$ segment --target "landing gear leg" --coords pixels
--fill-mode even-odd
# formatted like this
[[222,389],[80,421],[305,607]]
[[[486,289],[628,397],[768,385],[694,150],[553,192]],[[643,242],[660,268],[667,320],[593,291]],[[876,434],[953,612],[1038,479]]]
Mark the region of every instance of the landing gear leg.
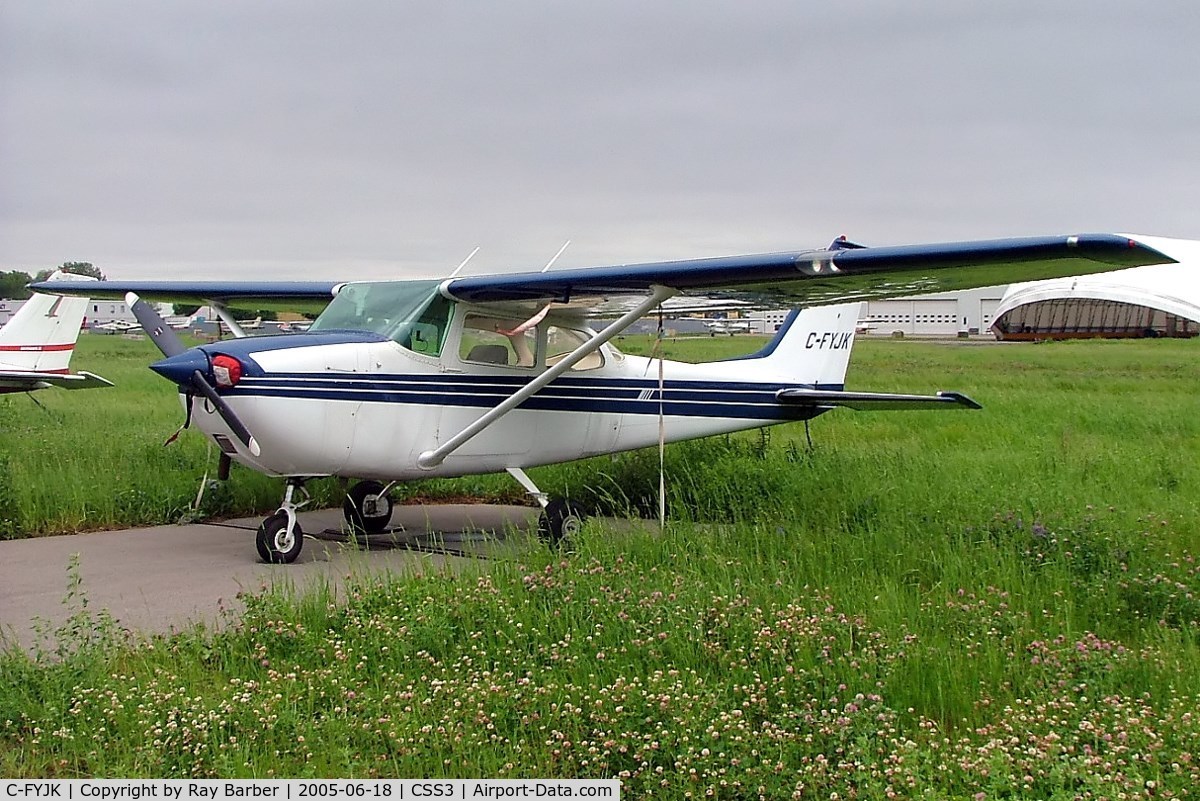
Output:
[[566,499],[550,499],[544,492],[540,491],[524,471],[518,468],[506,469],[538,502],[542,510],[538,526],[538,538],[556,550],[564,541],[569,539],[580,531],[585,515],[579,507]]
[[[284,498],[279,510],[264,520],[257,531],[256,546],[259,554],[264,562],[279,564],[294,562],[301,552],[304,534],[297,518],[297,511],[311,501],[302,478],[291,478],[287,480]],[[303,497],[299,502],[293,501],[297,489]]]

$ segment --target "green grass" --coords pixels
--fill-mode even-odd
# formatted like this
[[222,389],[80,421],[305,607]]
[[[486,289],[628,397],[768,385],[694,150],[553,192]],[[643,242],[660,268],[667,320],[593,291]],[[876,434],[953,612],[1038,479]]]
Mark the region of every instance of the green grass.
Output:
[[[296,598],[281,589],[246,597],[247,611],[220,633],[197,631],[130,643],[82,605],[87,587],[70,587],[80,613],[34,658],[12,651],[0,658],[0,775],[238,776],[243,775],[620,776],[626,797],[971,798],[1186,797],[1200,786],[1200,543],[1196,341],[1093,342],[994,346],[867,340],[856,345],[849,387],[896,392],[961,389],[985,405],[980,412],[831,413],[812,422],[810,449],[802,425],[675,446],[668,450],[669,527],[662,533],[612,531],[593,521],[570,553],[549,554],[532,545],[518,561],[480,563],[461,574],[363,579],[335,598],[330,590]],[[534,471],[541,484],[609,511],[646,511],[656,506],[657,454],[639,453]],[[668,356],[711,358],[756,348],[753,337],[668,343]],[[413,493],[497,495],[508,483],[491,478],[427,483]],[[112,395],[112,429],[136,438],[118,397],[136,385],[93,395]],[[10,481],[29,468],[27,452],[5,443]],[[169,432],[179,416],[169,387],[153,404],[167,405],[161,428]],[[205,463],[202,447],[180,491],[192,495]],[[621,347],[645,353],[650,341],[629,337]],[[102,492],[107,476],[83,473]],[[22,406],[19,420],[40,418]]]

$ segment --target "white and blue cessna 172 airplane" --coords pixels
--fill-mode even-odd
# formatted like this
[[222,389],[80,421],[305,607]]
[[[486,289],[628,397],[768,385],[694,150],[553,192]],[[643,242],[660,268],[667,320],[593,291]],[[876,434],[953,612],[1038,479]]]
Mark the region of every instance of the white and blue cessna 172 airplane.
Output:
[[[397,481],[508,470],[543,506],[542,533],[553,542],[579,524],[578,514],[564,501],[546,499],[524,472],[526,468],[670,442],[813,418],[839,405],[854,408],[979,408],[972,400],[956,393],[916,396],[844,391],[844,379],[861,300],[1044,279],[1174,261],[1133,237],[1101,234],[868,248],[840,239],[826,249],[657,263],[421,280],[354,282],[107,281],[84,290],[99,298],[124,295],[165,358],[150,367],[179,386],[189,419],[220,446],[224,470],[231,460],[287,480],[283,503],[259,528],[256,547],[265,562],[292,562],[301,551],[303,534],[296,517],[305,480],[326,475],[360,480],[346,493],[345,518],[358,531],[380,533],[391,519],[390,490]],[[609,343],[612,338],[680,293],[773,305],[803,306],[761,351],[746,358],[697,365],[623,355]],[[323,310],[306,333],[229,340],[187,348],[142,299],[211,304],[220,313],[230,305]],[[74,288],[40,283],[36,290],[74,293]],[[613,320],[593,328],[589,320]]]

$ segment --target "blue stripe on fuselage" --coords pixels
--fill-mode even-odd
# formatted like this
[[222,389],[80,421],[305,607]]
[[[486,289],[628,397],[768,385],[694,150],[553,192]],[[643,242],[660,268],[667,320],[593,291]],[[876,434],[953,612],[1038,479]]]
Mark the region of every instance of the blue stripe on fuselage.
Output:
[[[231,396],[255,396],[353,402],[440,405],[460,407],[492,408],[529,381],[525,377],[473,375],[418,375],[338,376],[308,373],[286,373],[244,377],[237,387],[222,393]],[[779,405],[774,393],[792,384],[680,380],[665,382],[662,412],[669,415],[771,420],[797,420],[812,416],[812,411],[803,407]],[[658,381],[650,379],[599,377],[593,378],[566,377],[555,381],[518,408],[534,410],[655,415],[660,411]],[[815,389],[840,390],[843,385],[820,385]]]

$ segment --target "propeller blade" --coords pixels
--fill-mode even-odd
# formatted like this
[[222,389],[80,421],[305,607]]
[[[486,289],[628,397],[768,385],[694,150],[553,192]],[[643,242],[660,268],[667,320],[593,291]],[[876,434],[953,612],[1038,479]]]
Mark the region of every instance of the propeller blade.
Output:
[[259,456],[261,452],[257,442],[231,408],[199,370],[194,370],[192,377],[192,386],[209,401],[217,412],[227,424],[232,432],[250,451],[252,455]]
[[175,332],[149,305],[133,292],[128,292],[125,297],[127,305],[145,332],[164,355],[172,358],[188,349]]

